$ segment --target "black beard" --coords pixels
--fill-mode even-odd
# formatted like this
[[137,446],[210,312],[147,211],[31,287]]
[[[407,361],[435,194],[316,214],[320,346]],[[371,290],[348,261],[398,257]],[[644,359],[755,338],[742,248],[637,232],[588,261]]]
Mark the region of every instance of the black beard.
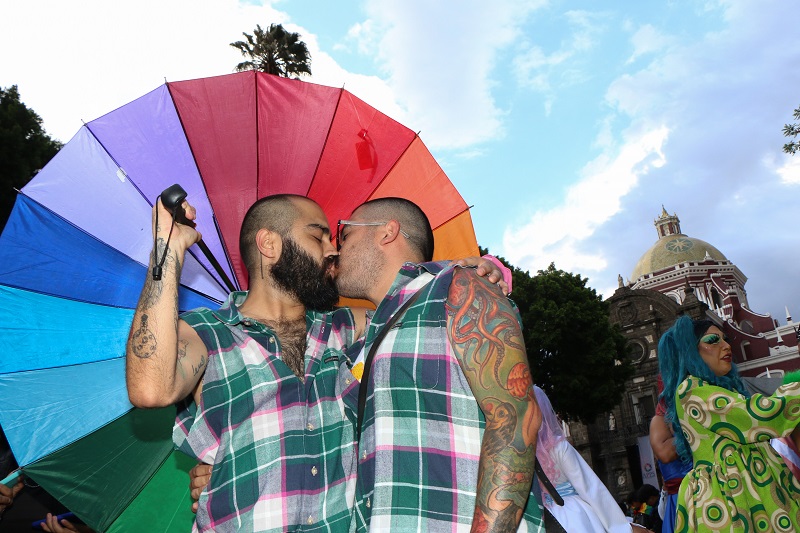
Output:
[[294,240],[289,237],[284,237],[280,259],[271,267],[271,274],[279,288],[295,296],[306,308],[321,311],[330,311],[338,301],[339,295],[334,279],[328,274],[329,268],[335,261],[335,257],[325,257],[321,265],[297,245]]

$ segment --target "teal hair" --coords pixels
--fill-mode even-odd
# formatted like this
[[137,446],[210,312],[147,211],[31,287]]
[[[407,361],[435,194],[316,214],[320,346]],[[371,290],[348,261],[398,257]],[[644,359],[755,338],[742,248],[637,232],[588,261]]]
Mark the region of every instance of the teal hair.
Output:
[[660,397],[666,404],[666,419],[673,429],[676,451],[683,461],[692,462],[691,450],[680,426],[676,410],[676,392],[680,384],[690,375],[701,379],[709,383],[749,397],[751,397],[739,375],[734,363],[730,372],[724,376],[716,376],[701,357],[698,350],[699,340],[714,323],[708,320],[692,321],[688,316],[681,316],[671,328],[662,335],[658,347],[659,367],[664,387]]

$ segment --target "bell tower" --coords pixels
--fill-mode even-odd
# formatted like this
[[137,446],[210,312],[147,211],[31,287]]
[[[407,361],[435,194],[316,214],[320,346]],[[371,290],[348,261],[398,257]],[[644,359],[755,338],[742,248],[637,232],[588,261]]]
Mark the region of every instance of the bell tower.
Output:
[[669,215],[662,204],[662,212],[660,217],[653,222],[657,229],[659,239],[667,236],[681,234],[680,221],[676,214]]

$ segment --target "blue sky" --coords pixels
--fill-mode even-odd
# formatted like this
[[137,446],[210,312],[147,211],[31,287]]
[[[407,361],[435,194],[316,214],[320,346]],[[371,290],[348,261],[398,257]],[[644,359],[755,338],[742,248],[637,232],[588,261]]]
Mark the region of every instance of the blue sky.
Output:
[[148,0],[127,3],[92,0],[10,2],[3,11],[14,24],[0,35],[0,86],[18,84],[24,101],[42,116],[48,132],[66,142],[79,128],[81,119],[89,121],[163,83],[230,72],[240,57],[227,45],[258,25],[280,22],[303,37],[312,51],[312,82],[342,86],[418,131],[471,206],[479,243],[523,268],[535,271],[554,261],[557,267],[589,277],[589,284],[608,297],[616,287],[618,273],[627,279],[641,254],[657,240],[652,222],[663,206],[680,217],[684,233],[713,243],[745,272],[751,308],[784,320],[784,305],[800,320],[799,232],[800,158],[783,155],[781,129],[800,102],[800,47],[792,10],[778,0],[674,0],[666,2],[522,0],[478,1],[323,1],[267,2]]

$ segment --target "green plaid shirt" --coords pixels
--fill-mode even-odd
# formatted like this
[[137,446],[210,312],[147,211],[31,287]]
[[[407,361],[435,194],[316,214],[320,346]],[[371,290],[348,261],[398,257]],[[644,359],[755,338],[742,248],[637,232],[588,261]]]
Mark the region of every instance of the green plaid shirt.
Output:
[[345,364],[344,350],[353,339],[353,318],[348,308],[329,313],[307,312],[306,382],[300,381],[282,360],[279,340],[271,329],[241,315],[238,309],[246,297],[245,292],[234,292],[219,310],[197,309],[181,316],[199,335],[208,349],[209,358],[204,380],[200,406],[192,404],[179,413],[173,435],[176,446],[187,454],[214,466],[210,483],[200,497],[195,531],[250,531],[267,532],[302,531],[345,531],[349,528],[354,493],[356,457],[353,424],[355,416],[341,400],[346,391],[358,386]]
[[[401,269],[389,292],[371,317],[363,346],[353,346],[351,353],[360,348],[368,351],[378,332],[399,307],[418,290],[426,292],[400,319],[381,344],[374,357],[369,383],[360,384],[369,388],[360,443],[355,515],[351,531],[378,532],[422,531],[428,533],[469,531],[474,514],[479,460],[485,420],[451,347],[447,334],[447,319],[445,307],[453,270],[440,262],[420,265],[406,264]],[[530,496],[519,531],[543,531],[541,511],[535,497]],[[436,277],[421,290],[418,277],[428,271]]]

